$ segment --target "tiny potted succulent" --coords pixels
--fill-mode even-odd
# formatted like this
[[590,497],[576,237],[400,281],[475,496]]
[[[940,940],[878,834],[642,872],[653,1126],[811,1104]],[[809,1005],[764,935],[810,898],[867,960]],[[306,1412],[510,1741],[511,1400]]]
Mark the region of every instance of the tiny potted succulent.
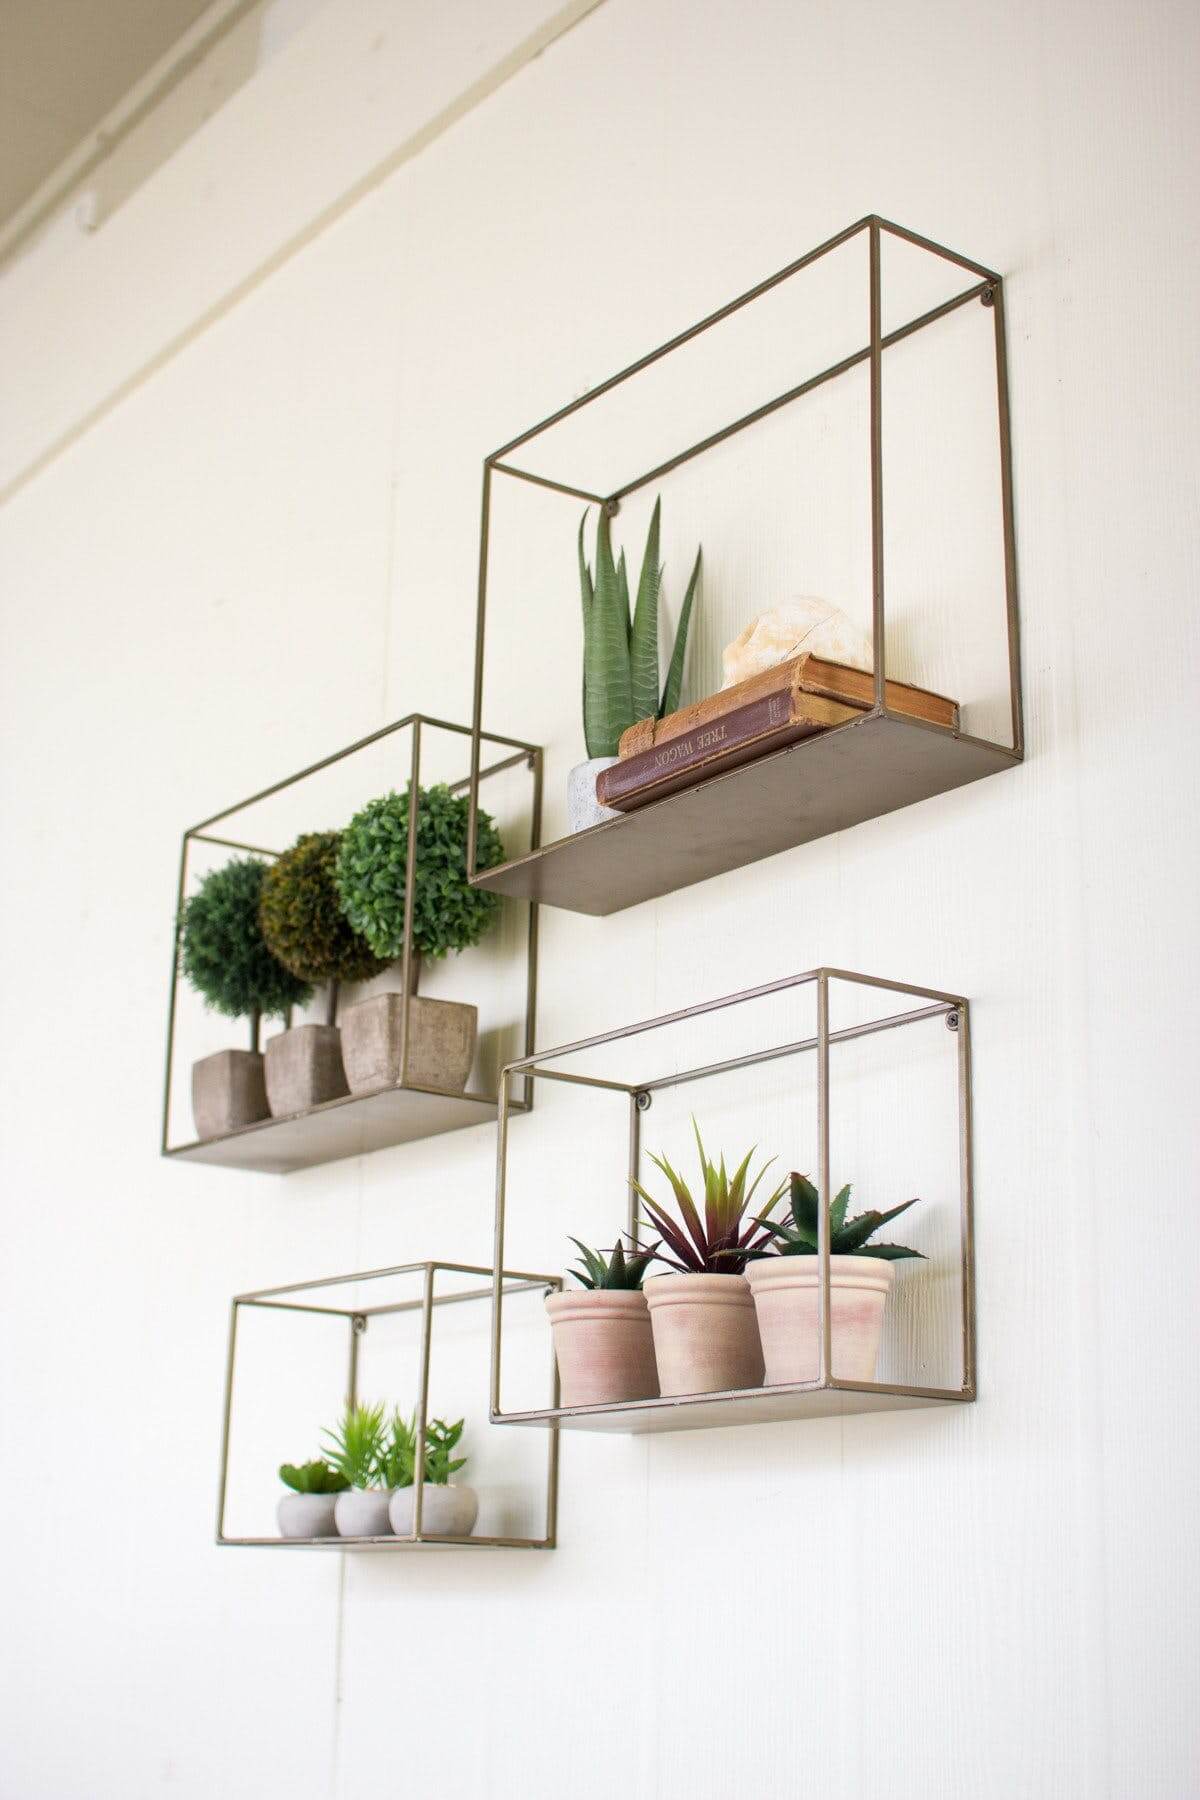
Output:
[[336,1474],[344,1478],[347,1485],[335,1498],[334,1517],[338,1535],[345,1537],[373,1537],[389,1535],[388,1508],[390,1496],[386,1483],[384,1463],[387,1446],[386,1406],[348,1403],[336,1428],[322,1432],[326,1442],[325,1458]]
[[318,1458],[298,1466],[285,1463],[279,1469],[280,1479],[290,1491],[279,1499],[277,1517],[281,1536],[290,1539],[326,1538],[338,1535],[335,1519],[335,1497],[350,1486],[345,1476],[336,1471],[323,1459]]
[[571,1238],[583,1259],[580,1267],[570,1271],[579,1287],[547,1294],[545,1304],[551,1327],[560,1380],[561,1404],[568,1407],[609,1404],[658,1397],[659,1389],[649,1311],[641,1282],[659,1247],[657,1243],[649,1250],[633,1249],[627,1257],[620,1241],[606,1256]]
[[573,767],[568,778],[568,828],[573,833],[620,815],[596,801],[596,776],[617,761],[621,733],[644,718],[661,718],[679,707],[690,622],[700,578],[701,554],[699,548],[682,605],[665,683],[659,692],[658,610],[663,571],[659,556],[661,502],[656,499],[643,556],[636,601],[632,611],[624,551],[614,563],[608,510],[602,506],[598,520],[594,577],[583,548],[587,513],[580,522],[577,550],[584,630],[583,721],[588,760]]
[[[443,784],[419,791],[411,972],[410,1035],[405,1080],[407,1085],[461,1093],[465,1087],[474,1059],[478,1020],[476,1006],[415,997],[422,958],[438,960],[477,943],[499,914],[499,896],[471,887],[467,877],[468,800]],[[354,817],[343,833],[333,877],[348,924],[376,957],[391,962],[403,956],[410,796],[393,792],[371,802]],[[404,1062],[402,994],[389,991],[347,1008],[342,1021],[342,1054],[349,1087],[356,1094],[399,1085]],[[477,812],[476,867],[485,869],[503,860],[503,846],[491,816]]]
[[[762,1384],[764,1366],[751,1292],[743,1271],[749,1259],[770,1240],[768,1229],[757,1218],[745,1218],[768,1163],[749,1181],[753,1147],[730,1176],[723,1156],[716,1166],[709,1160],[694,1118],[693,1122],[704,1186],[699,1206],[686,1183],[664,1156],[650,1156],[673,1188],[678,1219],[634,1181],[654,1229],[660,1232],[671,1254],[659,1250],[654,1257],[676,1272],[645,1281],[661,1394],[674,1395],[753,1388]],[[765,1206],[768,1213],[786,1189],[782,1183]]]
[[341,908],[333,877],[341,834],[333,831],[304,834],[264,872],[259,911],[260,928],[269,950],[291,974],[304,983],[328,985],[327,1015],[324,1024],[304,1023],[287,1029],[268,1040],[265,1053],[265,1085],[270,1112],[276,1116],[293,1114],[347,1094],[337,1017],[340,983],[369,980],[387,966],[351,928]]
[[[467,1458],[452,1456],[465,1428],[463,1419],[450,1424],[438,1418],[427,1421],[421,1508],[421,1536],[467,1537],[472,1533],[478,1514],[478,1497],[474,1489],[464,1484],[452,1483],[450,1477],[466,1465]],[[400,1537],[411,1536],[414,1526],[416,1445],[415,1415],[406,1421],[397,1410],[392,1422],[392,1446],[394,1459],[388,1471],[404,1478],[396,1481],[389,1505],[389,1519],[393,1533]]]
[[311,990],[271,954],[260,929],[258,912],[266,866],[259,860],[236,858],[204,876],[195,894],[186,902],[179,924],[180,963],[185,978],[211,1009],[229,1018],[250,1018],[250,1049],[225,1049],[195,1062],[192,1068],[192,1102],[196,1131],[200,1140],[222,1135],[269,1116],[260,1043],[261,1016],[286,1017],[292,1007],[306,1002]]
[[[818,1190],[806,1176],[795,1172],[790,1175],[790,1215],[780,1222],[769,1219],[770,1205],[758,1222],[769,1235],[769,1246],[757,1248],[746,1269],[758,1320],[768,1385],[815,1382],[819,1374]],[[921,1257],[923,1253],[904,1246],[870,1241],[881,1227],[918,1202],[915,1198],[884,1212],[871,1210],[848,1218],[851,1189],[847,1183],[831,1202],[829,1215],[832,1375],[845,1380],[870,1383],[874,1380],[884,1309],[897,1261]]]

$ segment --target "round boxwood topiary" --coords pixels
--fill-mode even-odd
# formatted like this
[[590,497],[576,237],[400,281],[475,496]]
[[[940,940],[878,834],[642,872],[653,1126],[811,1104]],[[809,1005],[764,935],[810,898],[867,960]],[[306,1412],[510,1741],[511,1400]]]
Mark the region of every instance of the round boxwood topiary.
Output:
[[299,980],[317,983],[368,980],[387,966],[352,928],[342,910],[333,878],[341,836],[340,832],[305,833],[267,869],[263,877],[259,917],[264,938],[272,954]]
[[[436,960],[477,943],[498,914],[500,897],[471,887],[467,879],[468,799],[441,785],[420,791],[417,822],[416,883],[413,912],[413,952]],[[349,923],[377,956],[395,960],[402,955],[408,837],[409,801],[407,793],[392,792],[367,804],[343,831],[334,877],[340,902]],[[477,814],[476,863],[481,870],[504,860],[503,846],[493,819],[481,809]]]
[[186,903],[181,921],[181,967],[186,978],[214,1011],[229,1017],[284,1016],[290,1007],[303,1004],[310,997],[310,987],[284,967],[268,949],[259,926],[259,910],[265,867],[261,861],[236,858],[203,878],[196,893]]

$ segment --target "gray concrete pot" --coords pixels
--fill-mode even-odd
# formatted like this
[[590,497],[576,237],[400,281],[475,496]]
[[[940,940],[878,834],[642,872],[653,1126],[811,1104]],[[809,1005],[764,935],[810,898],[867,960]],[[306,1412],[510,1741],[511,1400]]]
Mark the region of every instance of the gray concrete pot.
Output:
[[349,1092],[343,1068],[340,1031],[334,1025],[304,1024],[280,1033],[267,1041],[265,1053],[265,1088],[271,1115],[277,1117],[305,1111],[325,1101],[345,1096]]
[[592,758],[576,765],[569,772],[567,786],[568,832],[573,834],[622,815],[614,809],[598,804],[595,794],[596,777],[604,770],[614,765],[619,759],[614,756]]
[[391,1490],[377,1488],[365,1489],[350,1488],[335,1495],[334,1516],[338,1536],[347,1537],[370,1537],[391,1535],[388,1513]]
[[334,1494],[306,1494],[291,1491],[280,1498],[277,1507],[277,1518],[281,1536],[287,1539],[327,1538],[338,1535],[335,1519],[335,1503],[338,1496]]
[[202,1140],[220,1136],[268,1117],[269,1113],[265,1084],[263,1055],[254,1051],[225,1049],[197,1061],[192,1065],[192,1107],[197,1137]]
[[[411,1043],[405,1080],[411,1085],[462,1093],[474,1060],[478,1023],[477,1008],[467,1004],[413,997],[410,1010]],[[360,1002],[344,1011],[341,1024],[343,1064],[351,1093],[360,1094],[398,1085],[400,1079],[402,1055],[403,996],[391,991]]]
[[[458,1537],[470,1536],[478,1515],[478,1495],[468,1485],[424,1483],[422,1491],[422,1536],[435,1535]],[[411,1486],[393,1491],[389,1507],[389,1518],[392,1531],[396,1536],[409,1536],[413,1528],[415,1489]]]

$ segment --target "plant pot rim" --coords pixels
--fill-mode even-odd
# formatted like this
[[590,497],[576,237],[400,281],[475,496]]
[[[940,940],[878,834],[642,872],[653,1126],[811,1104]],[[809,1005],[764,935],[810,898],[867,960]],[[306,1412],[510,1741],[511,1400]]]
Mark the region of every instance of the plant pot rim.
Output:
[[266,1039],[267,1048],[285,1037],[305,1032],[339,1032],[339,1026],[312,1021],[307,1021],[286,1028]]
[[[402,1005],[405,997],[403,989],[389,989],[366,997],[340,1010],[339,1019],[343,1024],[349,1016],[367,1008],[394,1003]],[[478,1008],[475,1003],[441,998],[413,992],[410,996],[413,1005],[431,1005],[477,1012]]]
[[544,1303],[546,1311],[553,1318],[569,1318],[576,1308],[594,1317],[608,1307],[616,1314],[638,1313],[648,1305],[643,1290],[617,1289],[578,1289],[553,1291],[545,1296]]
[[744,1275],[702,1272],[674,1273],[648,1278],[644,1289],[648,1305],[652,1311],[657,1306],[676,1304],[730,1305],[739,1308],[753,1305],[749,1284]]
[[[819,1257],[806,1255],[780,1256],[776,1255],[753,1260],[747,1267],[747,1279],[750,1285],[775,1283],[779,1285],[814,1286],[819,1284]],[[894,1276],[896,1265],[892,1260],[847,1254],[831,1254],[829,1261],[831,1282],[843,1287],[859,1285],[876,1288],[889,1286]]]

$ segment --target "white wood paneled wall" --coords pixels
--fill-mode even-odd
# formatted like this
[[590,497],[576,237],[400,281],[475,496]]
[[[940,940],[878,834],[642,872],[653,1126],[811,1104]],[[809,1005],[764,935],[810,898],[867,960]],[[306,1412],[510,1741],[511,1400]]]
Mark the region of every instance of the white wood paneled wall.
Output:
[[[1186,0],[896,0],[616,1],[554,9],[551,0],[333,0],[92,238],[53,237],[0,275],[0,699],[5,1029],[0,1036],[0,1399],[3,1421],[0,1793],[8,1800],[340,1796],[439,1789],[467,1800],[685,1800],[808,1793],[826,1800],[1187,1800],[1198,1791],[1196,1303],[1197,500],[1197,12]],[[469,706],[480,458],[487,449],[852,219],[878,209],[1007,273],[1029,759],[1020,770],[610,920],[544,916],[540,1039],[545,1045],[823,960],[965,992],[974,998],[981,1399],[975,1408],[642,1440],[572,1438],[565,1446],[558,1553],[338,1559],[217,1552],[211,1543],[227,1297],[236,1290],[435,1253],[488,1256],[493,1143],[485,1129],[275,1181],[157,1159],[160,1065],[177,836],[185,823],[413,707],[464,718]],[[531,712],[576,680],[560,656],[559,592],[534,553],[521,656]],[[536,1117],[550,1243],[586,1173],[569,1106]],[[772,555],[803,563],[803,536],[764,521]],[[570,509],[558,567],[572,603]]]

